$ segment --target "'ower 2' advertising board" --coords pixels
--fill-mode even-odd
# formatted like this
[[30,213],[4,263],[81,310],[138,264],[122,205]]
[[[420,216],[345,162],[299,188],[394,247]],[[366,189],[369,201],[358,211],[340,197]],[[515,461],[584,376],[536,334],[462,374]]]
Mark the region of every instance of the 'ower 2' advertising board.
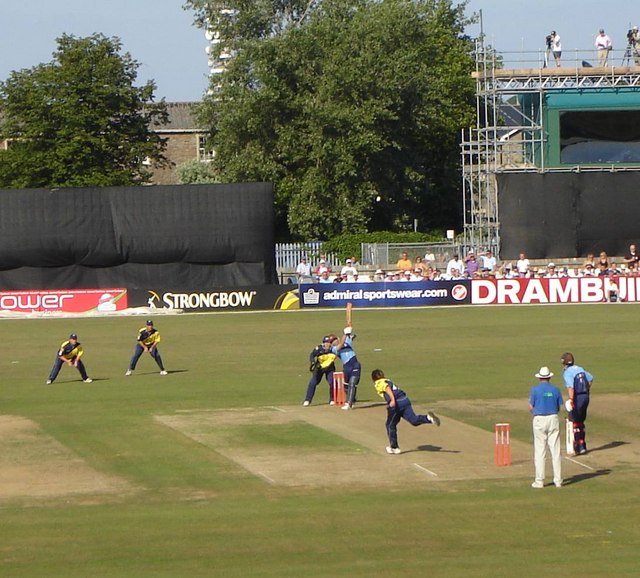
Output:
[[7,312],[32,313],[37,312],[41,313],[52,312],[82,313],[95,312],[105,313],[127,309],[127,290],[123,288],[110,288],[105,289],[51,290],[11,291],[0,292],[0,311]]
[[356,307],[412,306],[466,304],[470,303],[470,281],[462,281],[390,282],[309,284],[300,285],[300,301],[301,307],[343,307],[350,302]]

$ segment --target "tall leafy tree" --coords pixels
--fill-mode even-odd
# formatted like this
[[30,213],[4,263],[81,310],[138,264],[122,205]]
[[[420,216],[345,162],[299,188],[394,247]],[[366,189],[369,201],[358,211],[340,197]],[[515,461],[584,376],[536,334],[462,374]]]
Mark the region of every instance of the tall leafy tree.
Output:
[[149,162],[163,167],[167,162],[163,154],[165,141],[151,129],[167,122],[165,102],[153,102],[155,84],[151,81],[140,87],[134,85],[139,64],[127,53],[122,54],[120,40],[96,34],[85,38],[64,35],[57,40],[57,49],[51,62],[11,73],[8,79],[0,84],[0,135],[9,141],[8,150],[0,152],[0,186],[6,188],[108,186],[141,184],[150,179]]
[[[224,74],[216,78],[200,114],[211,129],[218,171],[224,180],[271,180],[276,184],[277,208],[295,238],[327,238],[341,232],[408,228],[415,218],[426,227],[456,226],[460,221],[459,128],[472,124],[474,88],[470,73],[473,68],[470,40],[464,36],[464,5],[447,0],[331,0],[297,2],[263,0],[253,3],[230,0],[223,5],[236,9],[231,18],[223,18],[219,45],[235,54]],[[219,1],[189,1],[203,23],[219,25]]]

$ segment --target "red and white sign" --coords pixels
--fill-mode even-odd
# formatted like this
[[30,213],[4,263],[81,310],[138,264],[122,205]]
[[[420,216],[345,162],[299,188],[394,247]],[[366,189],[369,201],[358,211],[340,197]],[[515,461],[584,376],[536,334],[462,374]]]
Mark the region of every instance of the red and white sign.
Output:
[[640,301],[640,277],[591,277],[569,278],[559,278],[474,279],[471,283],[471,303],[476,305],[497,304],[567,303],[594,303],[607,301],[610,291],[617,285],[620,300],[628,302],[635,302]]
[[0,292],[0,311],[8,311],[25,313],[40,312],[62,312],[75,313],[120,311],[127,308],[127,290],[122,288],[112,288],[108,289],[62,290],[41,290]]

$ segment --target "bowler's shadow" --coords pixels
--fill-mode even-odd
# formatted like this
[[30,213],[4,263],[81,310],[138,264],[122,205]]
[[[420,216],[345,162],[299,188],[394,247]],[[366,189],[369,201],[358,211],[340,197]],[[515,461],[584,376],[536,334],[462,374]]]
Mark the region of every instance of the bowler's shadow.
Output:
[[578,474],[573,476],[563,481],[563,486],[570,485],[584,481],[601,476],[610,474],[612,470],[610,469],[603,469],[588,473]]
[[458,450],[450,450],[444,449],[440,446],[430,445],[432,444],[422,445],[417,447],[414,451],[426,451],[430,452],[451,453],[456,453],[454,454],[462,453]]

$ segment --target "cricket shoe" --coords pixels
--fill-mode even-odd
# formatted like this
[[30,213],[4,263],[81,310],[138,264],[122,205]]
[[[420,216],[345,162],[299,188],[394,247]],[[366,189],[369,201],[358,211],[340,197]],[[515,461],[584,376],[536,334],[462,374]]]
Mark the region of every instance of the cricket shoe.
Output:
[[48,385],[52,384],[52,380],[47,380],[46,383],[46,385]]
[[329,402],[329,405],[334,406],[335,404],[335,400],[334,402],[333,400]]
[[401,454],[401,449],[397,447],[395,448],[393,448],[389,446],[388,445],[385,449],[388,454],[392,454],[396,455]]
[[305,406],[305,407],[310,405],[310,402],[307,400],[305,400],[302,405]]
[[90,378],[88,378],[83,380],[84,383],[91,383],[94,381]]
[[431,423],[434,424],[438,427],[440,427],[441,421],[439,417],[435,414],[432,412],[427,412],[427,416]]
[[125,376],[131,376],[132,374],[132,370],[128,370],[125,372]]
[[160,370],[160,375],[168,375],[168,372],[166,370],[162,370],[161,372]]
[[341,409],[344,410],[348,410],[352,409],[350,404],[349,403],[345,403],[342,407]]
[[534,481],[531,485],[531,487],[537,489],[541,489],[544,487],[544,483],[539,481]]

